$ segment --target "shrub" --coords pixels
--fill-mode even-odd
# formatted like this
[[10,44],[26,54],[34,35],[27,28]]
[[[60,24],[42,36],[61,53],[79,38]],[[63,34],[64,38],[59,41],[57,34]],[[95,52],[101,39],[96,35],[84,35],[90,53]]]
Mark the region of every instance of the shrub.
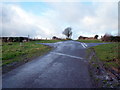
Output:
[[120,36],[114,36],[107,34],[105,34],[101,39],[103,40],[101,41],[105,41],[116,42],[120,42]]

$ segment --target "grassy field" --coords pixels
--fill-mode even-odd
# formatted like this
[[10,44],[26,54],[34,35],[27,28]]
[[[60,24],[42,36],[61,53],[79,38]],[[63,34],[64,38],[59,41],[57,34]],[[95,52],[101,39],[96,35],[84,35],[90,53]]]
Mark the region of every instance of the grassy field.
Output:
[[119,55],[120,51],[120,43],[113,43],[109,44],[105,44],[93,47],[94,48],[96,53],[98,57],[103,63],[105,66],[105,67],[110,68],[108,67],[120,68],[120,59]]
[[37,43],[37,42],[42,43],[53,43],[61,41],[66,41],[64,40],[43,40],[39,41],[33,41]]
[[76,41],[87,43],[105,43],[103,41],[97,40],[78,40]]
[[25,42],[20,45],[20,42],[11,42],[7,43],[3,42],[2,45],[2,66],[16,62],[20,62],[23,61],[23,62],[28,60],[34,57],[40,56],[51,50],[51,47],[46,46],[38,44],[35,43],[51,43],[60,41],[62,40],[43,40],[41,41],[35,41]]

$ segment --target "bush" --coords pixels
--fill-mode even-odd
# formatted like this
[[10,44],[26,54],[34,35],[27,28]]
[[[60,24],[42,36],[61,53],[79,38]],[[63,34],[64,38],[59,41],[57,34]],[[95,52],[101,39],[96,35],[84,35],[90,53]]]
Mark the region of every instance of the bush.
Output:
[[120,36],[114,36],[107,34],[105,34],[101,39],[103,40],[101,41],[105,41],[116,42],[120,42]]

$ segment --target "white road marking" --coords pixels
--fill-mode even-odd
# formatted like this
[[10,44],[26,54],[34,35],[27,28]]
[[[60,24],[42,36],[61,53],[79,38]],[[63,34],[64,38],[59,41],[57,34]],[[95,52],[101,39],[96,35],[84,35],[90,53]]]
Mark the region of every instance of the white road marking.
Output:
[[82,43],[86,46],[87,48],[87,44],[86,43]]
[[82,48],[86,48],[84,44],[82,42],[81,45],[84,47]]
[[66,54],[55,52],[50,52],[54,54],[66,56],[78,59],[84,59],[81,57],[79,57]]

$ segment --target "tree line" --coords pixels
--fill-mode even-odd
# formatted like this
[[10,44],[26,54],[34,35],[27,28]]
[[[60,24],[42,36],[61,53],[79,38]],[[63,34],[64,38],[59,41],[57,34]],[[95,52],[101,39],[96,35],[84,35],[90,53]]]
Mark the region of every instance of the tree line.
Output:
[[[29,36],[27,37],[2,37],[2,41],[5,42],[22,42],[25,41],[23,42],[28,41],[32,41],[36,39],[30,39]],[[102,41],[116,42],[120,42],[120,36],[113,36],[109,34],[106,34],[100,38]],[[71,40],[72,32],[72,28],[70,27],[68,27],[64,29],[62,33],[62,34],[66,36],[65,40],[66,39],[67,40]],[[80,36],[79,35],[78,40],[82,39],[86,40],[85,39],[89,40],[98,39],[99,35],[95,35],[94,37],[88,37]],[[55,36],[53,36],[52,39],[55,40],[64,40]],[[37,40],[38,40],[38,39],[37,38]],[[39,40],[40,40],[40,39],[39,38]],[[41,38],[41,40],[42,40],[42,39]]]
[[[120,36],[114,36],[109,34],[105,34],[102,38],[101,36],[101,40],[103,41],[116,42],[120,42]],[[71,27],[67,27],[63,32],[62,34],[66,35],[66,39],[70,39],[72,35],[72,28]],[[78,40],[83,39],[98,39],[99,35],[95,35],[94,37],[88,37],[80,36],[79,35]]]

